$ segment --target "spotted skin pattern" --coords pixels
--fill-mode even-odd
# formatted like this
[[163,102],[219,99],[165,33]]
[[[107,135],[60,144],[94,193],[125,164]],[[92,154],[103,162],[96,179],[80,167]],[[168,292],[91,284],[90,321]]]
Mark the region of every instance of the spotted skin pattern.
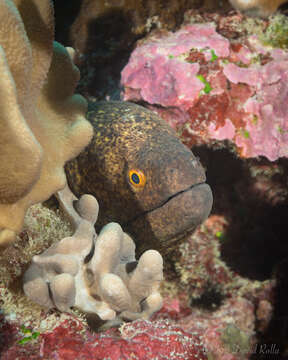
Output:
[[[77,196],[85,193],[89,193],[96,197],[99,203],[100,211],[96,230],[100,229],[107,223],[112,221],[120,223],[125,231],[129,233],[135,240],[139,254],[150,248],[159,250],[165,253],[174,248],[186,235],[191,233],[209,214],[212,206],[212,193],[210,187],[205,183],[206,179],[204,170],[198,160],[188,148],[181,143],[173,129],[154,113],[142,107],[131,102],[106,102],[90,103],[87,116],[94,128],[94,136],[88,147],[75,159],[66,165],[66,172],[69,186]],[[135,172],[140,176],[140,184],[133,183]]]

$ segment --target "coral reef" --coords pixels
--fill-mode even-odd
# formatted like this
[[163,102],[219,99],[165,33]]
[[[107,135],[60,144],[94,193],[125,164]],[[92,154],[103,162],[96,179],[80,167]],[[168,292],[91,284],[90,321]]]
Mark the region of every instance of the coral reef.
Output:
[[[52,359],[51,355],[60,359],[79,358],[86,360],[100,360],[107,358],[114,360],[124,359],[147,360],[156,358],[160,360],[164,359],[179,360],[206,360],[207,358],[201,341],[197,335],[183,330],[179,326],[170,324],[167,320],[161,320],[154,322],[139,320],[132,323],[123,325],[119,331],[110,330],[104,334],[91,334],[80,324],[73,320],[63,322],[51,332],[44,334],[40,334],[38,344],[28,343],[24,347],[18,344],[16,344],[5,351],[5,359],[10,360],[15,359],[15,356],[23,355],[23,358],[37,359],[41,358]],[[15,326],[13,336],[17,338]],[[39,346],[39,340],[41,343],[41,349]],[[9,340],[11,343],[11,336]]]
[[63,239],[58,243],[54,244],[40,255],[34,256],[31,265],[24,275],[24,292],[31,300],[49,309],[55,307],[61,311],[69,311],[72,306],[89,313],[95,313],[103,320],[127,319],[132,320],[140,318],[148,319],[153,313],[162,307],[162,299],[158,289],[163,276],[163,261],[161,255],[156,250],[149,250],[143,253],[138,262],[135,258],[135,246],[133,241],[121,228],[117,223],[110,223],[103,228],[97,238],[94,227],[98,214],[98,203],[92,195],[84,195],[77,201],[67,186],[58,195],[62,205],[70,215],[76,227],[74,235]]
[[[156,111],[175,128],[186,144],[190,146],[203,143],[214,144],[216,139],[220,141],[227,139],[236,145],[239,155],[243,157],[256,157],[262,155],[273,161],[281,157],[287,157],[287,129],[288,119],[286,103],[288,53],[285,49],[273,48],[263,45],[256,36],[246,35],[240,24],[241,17],[233,16],[233,20],[228,16],[216,21],[219,31],[224,32],[227,38],[217,32],[214,24],[187,24],[174,33],[168,32],[156,32],[140,42],[131,55],[129,62],[122,72],[122,83],[124,87],[124,100],[145,101],[148,106]],[[274,26],[274,33],[278,31],[281,27]],[[273,38],[271,27],[268,35]],[[238,31],[236,40],[234,28]]]
[[[268,44],[286,49],[285,18],[276,16],[266,21],[243,18],[240,14],[230,13],[228,17],[213,13],[202,14],[190,12],[185,16],[188,21],[215,22],[217,31],[212,33],[212,39],[218,32],[220,43],[225,37],[229,42],[229,57],[221,59],[211,48],[199,52],[195,49],[189,50],[190,60],[199,64],[198,80],[202,90],[201,95],[194,106],[196,119],[203,121],[203,127],[189,128],[190,114],[187,118],[187,133],[182,123],[177,123],[177,130],[189,145],[208,143],[209,146],[194,146],[193,151],[207,170],[207,181],[213,190],[214,202],[212,214],[192,236],[187,236],[186,241],[176,247],[165,263],[165,277],[161,289],[163,304],[161,310],[153,314],[149,321],[137,320],[113,329],[106,330],[99,318],[85,314],[73,307],[67,312],[60,312],[56,309],[46,310],[28,299],[23,293],[21,276],[27,268],[31,258],[52,246],[56,248],[63,238],[74,238],[73,231],[59,210],[53,211],[39,204],[31,206],[26,213],[24,227],[14,243],[0,254],[0,333],[0,357],[6,360],[50,358],[68,359],[80,357],[84,359],[122,358],[149,359],[159,358],[182,359],[252,360],[285,358],[287,351],[287,265],[288,247],[286,242],[288,192],[287,188],[288,158],[282,158],[271,162],[264,157],[248,159],[238,157],[226,147],[228,142],[211,138],[210,133],[215,134],[225,124],[223,112],[227,107],[226,94],[229,100],[229,116],[237,134],[242,134],[247,139],[251,135],[242,119],[246,120],[247,111],[242,106],[249,99],[260,101],[254,79],[247,76],[249,70],[258,68],[265,81],[259,81],[262,95],[271,84],[265,83],[268,74],[262,71],[268,63],[286,61],[286,50],[272,49]],[[59,198],[70,215],[74,227],[78,228],[89,213],[77,201],[76,212],[72,206],[74,197],[70,194],[68,203],[61,200],[61,192]],[[178,120],[184,116],[173,108],[153,106],[173,123],[171,115],[174,109]],[[231,82],[234,74],[229,71],[228,60],[237,66],[238,78],[242,75],[247,84]],[[210,121],[221,124],[213,130],[204,128]],[[265,46],[252,38],[246,33],[255,33]],[[209,115],[209,121],[200,117],[200,111]],[[93,216],[88,222],[94,221],[96,209],[94,205]],[[228,64],[227,74],[231,80],[226,77],[223,70]],[[262,144],[262,149],[266,149],[267,142],[270,138]],[[120,325],[117,321],[109,325]],[[105,82],[107,73],[103,71]]]
[[[153,315],[150,322],[137,321],[121,326],[119,330],[115,329],[105,330],[101,322],[91,323],[89,314],[85,316],[72,307],[69,313],[61,313],[53,309],[47,311],[28,300],[14,284],[20,282],[17,277],[27,262],[27,255],[38,254],[53,243],[57,246],[61,232],[65,226],[64,236],[68,236],[72,233],[67,224],[51,211],[40,205],[35,205],[29,209],[25,221],[25,227],[19,243],[14,244],[23,251],[26,245],[24,261],[20,256],[11,258],[10,270],[6,277],[10,274],[10,280],[4,289],[0,282],[0,300],[3,316],[0,321],[3,341],[0,346],[2,357],[8,360],[17,357],[37,359],[41,356],[49,359],[50,353],[64,357],[75,356],[76,351],[88,359],[101,359],[103,352],[120,357],[134,352],[135,358],[139,360],[146,357],[167,356],[171,358],[197,359],[196,355],[210,358],[221,359],[226,358],[236,360],[248,359],[252,352],[260,353],[255,343],[255,331],[264,333],[269,323],[273,309],[273,282],[267,281],[262,282],[245,279],[230,270],[220,258],[221,233],[225,234],[228,224],[222,217],[211,216],[180,248],[180,252],[175,253],[177,278],[163,283],[161,291],[164,297],[164,303],[162,309]],[[100,334],[91,333],[91,328],[103,330]],[[72,216],[75,224],[80,216],[75,212]],[[11,252],[10,247],[2,255],[7,258]],[[71,200],[68,204],[68,212],[73,212]],[[166,277],[174,276],[166,269]],[[126,337],[127,330],[135,335]]]
[[[147,360],[156,357],[160,359],[189,359],[194,360],[198,359],[203,360],[207,359],[200,340],[196,335],[183,331],[180,327],[170,324],[166,321],[160,321],[152,323],[147,321],[138,321],[131,324],[125,324],[120,331],[121,336],[115,342],[115,336],[109,334],[92,336],[88,341],[84,341],[83,336],[79,336],[71,341],[64,341],[76,331],[72,332],[63,326],[55,329],[55,333],[47,334],[44,339],[44,354],[48,354],[52,350],[56,351],[59,355],[64,354],[71,349],[72,356],[78,354],[79,344],[83,350],[81,354],[83,359],[101,359],[108,356],[113,360],[132,357],[139,359]],[[62,335],[60,340],[56,341],[58,333]],[[69,335],[64,337],[63,333]]]
[[205,172],[199,161],[187,147],[183,145],[172,128],[154,113],[138,105],[127,102],[114,102],[89,102],[87,117],[94,127],[94,135],[92,141],[80,155],[65,166],[67,181],[72,191],[78,197],[85,193],[93,195],[99,202],[101,212],[96,225],[97,232],[108,222],[117,222],[135,239],[138,254],[150,248],[160,250],[162,255],[176,248],[186,235],[193,232],[196,227],[206,219],[211,210],[212,204],[212,192],[206,181]]
[[53,13],[50,1],[15,2],[6,0],[1,2],[0,9],[2,26],[0,33],[0,41],[1,47],[0,56],[1,78],[0,82],[3,106],[1,106],[0,138],[1,148],[0,161],[1,165],[0,186],[0,246],[5,247],[14,240],[16,235],[21,229],[25,212],[30,205],[44,200],[63,187],[66,180],[63,166],[66,161],[76,156],[89,141],[92,135],[92,128],[85,118],[86,102],[80,95],[72,95],[80,75],[72,62],[64,47],[57,43],[53,43]]

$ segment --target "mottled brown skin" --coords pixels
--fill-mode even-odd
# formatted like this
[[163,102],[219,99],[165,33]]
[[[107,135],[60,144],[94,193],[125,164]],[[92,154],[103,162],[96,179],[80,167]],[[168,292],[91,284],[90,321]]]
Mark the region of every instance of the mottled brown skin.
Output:
[[[88,118],[94,127],[94,137],[89,146],[75,159],[67,164],[66,171],[69,185],[74,193],[78,196],[84,193],[93,194],[98,200],[100,207],[100,212],[97,222],[98,231],[104,224],[113,221],[119,222],[122,226],[133,238],[137,245],[138,253],[150,248],[158,249],[164,253],[172,249],[174,244],[191,232],[209,215],[212,205],[212,194],[209,185],[205,184],[205,172],[197,159],[187,147],[182,144],[171,127],[154,113],[136,104],[125,102],[101,102],[89,104],[88,113]],[[146,177],[146,184],[142,187],[133,185],[129,180],[129,173],[130,169],[139,169]]]

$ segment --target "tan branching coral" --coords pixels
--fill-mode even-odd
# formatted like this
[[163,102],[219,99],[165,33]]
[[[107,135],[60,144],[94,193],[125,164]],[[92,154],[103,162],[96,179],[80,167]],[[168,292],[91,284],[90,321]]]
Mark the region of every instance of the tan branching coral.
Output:
[[0,0],[0,70],[1,74],[0,83],[1,102],[0,109],[0,247],[5,246],[11,242],[22,226],[25,211],[31,204],[43,201],[53,193],[64,187],[66,182],[63,166],[66,161],[76,156],[89,141],[92,135],[92,129],[89,123],[85,120],[86,102],[81,96],[73,94],[79,77],[79,72],[72,62],[65,48],[59,44],[53,43],[54,31],[53,10],[49,0]]
[[232,6],[236,9],[244,13],[249,16],[256,16],[265,18],[276,12],[280,5],[281,5],[287,2],[287,0],[229,0]]
[[62,311],[70,311],[70,307],[74,306],[88,313],[94,313],[104,320],[133,320],[139,318],[147,318],[162,307],[162,298],[159,292],[159,286],[163,276],[163,261],[161,256],[156,250],[149,250],[143,253],[138,262],[135,259],[135,245],[133,241],[122,229],[118,223],[110,223],[103,227],[99,235],[95,233],[94,227],[98,214],[98,203],[92,195],[83,195],[78,201],[67,187],[58,193],[58,199],[73,220],[76,230],[74,235],[63,239],[46,250],[43,254],[34,256],[30,267],[24,275],[24,291],[31,300],[47,308],[55,307]]

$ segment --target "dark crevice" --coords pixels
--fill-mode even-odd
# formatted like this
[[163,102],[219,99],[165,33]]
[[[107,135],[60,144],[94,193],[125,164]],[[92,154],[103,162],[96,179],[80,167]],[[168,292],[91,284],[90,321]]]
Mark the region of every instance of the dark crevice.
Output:
[[210,150],[204,147],[193,147],[193,153],[199,156],[203,165],[207,170],[207,183],[211,186],[214,199],[212,214],[224,216],[229,223],[221,241],[221,256],[231,269],[250,279],[263,280],[270,278],[277,264],[288,256],[288,244],[286,240],[288,204],[288,189],[287,185],[288,171],[288,159],[280,159],[276,162],[272,163],[263,158],[253,159],[240,159],[226,149]]

